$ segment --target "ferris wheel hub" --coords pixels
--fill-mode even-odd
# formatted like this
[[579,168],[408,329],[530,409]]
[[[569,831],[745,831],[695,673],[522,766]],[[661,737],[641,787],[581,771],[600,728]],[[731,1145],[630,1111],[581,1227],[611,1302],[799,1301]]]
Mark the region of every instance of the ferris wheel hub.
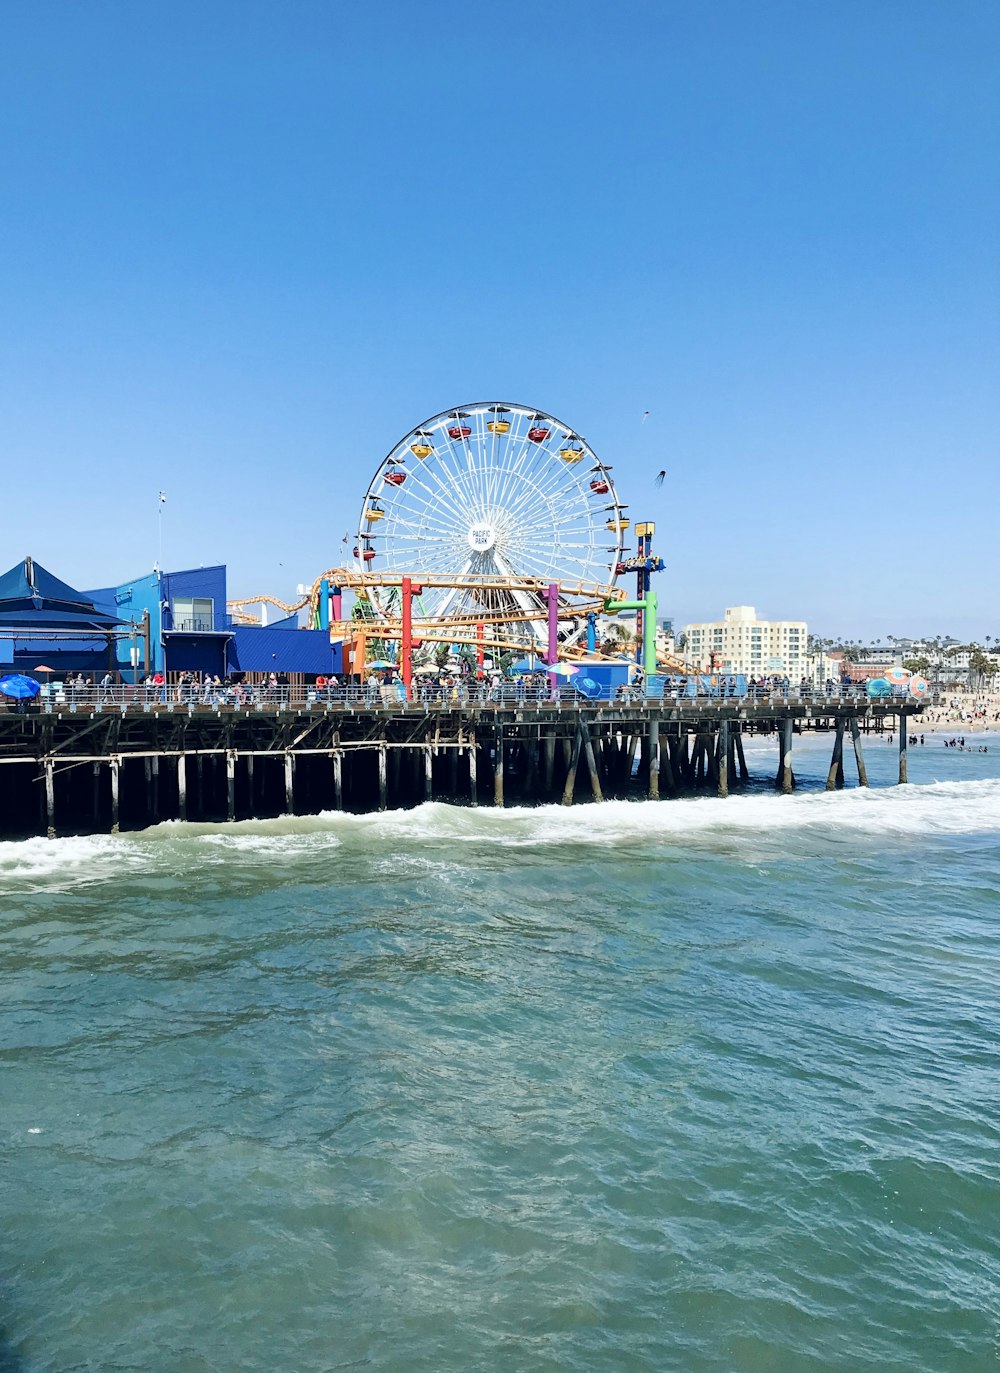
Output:
[[493,548],[497,541],[497,531],[495,527],[486,523],[476,523],[471,526],[468,532],[467,538],[470,549],[477,554],[487,552]]

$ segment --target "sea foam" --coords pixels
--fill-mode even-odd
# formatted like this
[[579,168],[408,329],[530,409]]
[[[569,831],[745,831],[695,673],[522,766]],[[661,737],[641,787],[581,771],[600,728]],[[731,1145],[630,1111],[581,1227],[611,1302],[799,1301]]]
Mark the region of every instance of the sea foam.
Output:
[[771,841],[800,832],[830,837],[909,840],[951,836],[1000,834],[1000,780],[991,779],[833,792],[799,792],[791,796],[763,793],[654,802],[608,801],[601,805],[471,808],[431,802],[410,810],[360,815],[326,812],[317,815],[219,824],[168,822],[132,835],[29,840],[0,843],[0,892],[42,887],[55,890],[142,874],[177,874],[198,865],[228,863],[278,865],[308,858],[333,858],[338,851],[417,856],[421,850],[480,844],[521,848],[561,845],[697,845],[726,839]]

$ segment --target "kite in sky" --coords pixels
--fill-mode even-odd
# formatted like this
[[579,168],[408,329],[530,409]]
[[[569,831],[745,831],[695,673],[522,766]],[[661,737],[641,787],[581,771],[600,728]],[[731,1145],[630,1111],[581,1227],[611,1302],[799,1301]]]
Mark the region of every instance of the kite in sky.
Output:
[[655,483],[657,487],[662,486],[666,476],[666,469],[660,470],[655,479]]

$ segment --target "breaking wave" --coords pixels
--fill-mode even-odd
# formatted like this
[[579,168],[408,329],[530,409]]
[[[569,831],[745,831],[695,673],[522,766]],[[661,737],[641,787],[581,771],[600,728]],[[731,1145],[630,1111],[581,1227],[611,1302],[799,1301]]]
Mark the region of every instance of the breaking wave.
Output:
[[858,843],[1000,834],[1000,780],[993,779],[874,789],[857,788],[836,793],[801,792],[789,797],[768,793],[650,802],[610,801],[598,806],[475,809],[431,802],[411,810],[359,815],[335,813],[220,824],[168,822],[132,835],[26,840],[0,843],[0,890],[64,889],[146,873],[170,873],[224,864],[292,869],[301,860],[320,861],[341,852],[359,857],[369,852],[455,857],[455,847],[484,845],[523,848],[560,846],[670,846],[696,848],[725,841],[774,847],[802,833],[814,843],[856,837]]

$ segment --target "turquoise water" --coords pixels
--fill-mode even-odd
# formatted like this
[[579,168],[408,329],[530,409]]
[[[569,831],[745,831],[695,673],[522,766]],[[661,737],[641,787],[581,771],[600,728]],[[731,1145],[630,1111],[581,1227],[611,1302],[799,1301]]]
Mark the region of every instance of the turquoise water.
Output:
[[[496,813],[429,806],[405,814],[158,828],[142,835],[0,845],[3,946],[0,1264],[0,1370],[294,1371],[765,1370],[926,1373],[997,1368],[1000,1307],[1000,756],[913,749],[910,787],[823,795],[807,788],[826,772],[827,744],[798,751],[798,794]],[[895,752],[870,745],[872,779],[888,780]]]

